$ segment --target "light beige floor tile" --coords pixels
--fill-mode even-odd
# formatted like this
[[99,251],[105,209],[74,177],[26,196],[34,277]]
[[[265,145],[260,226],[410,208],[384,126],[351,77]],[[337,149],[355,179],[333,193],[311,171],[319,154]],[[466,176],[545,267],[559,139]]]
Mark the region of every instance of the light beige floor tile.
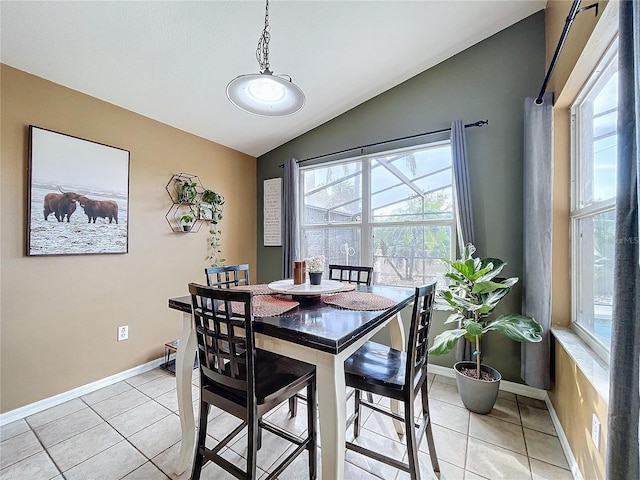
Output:
[[4,469],[0,470],[0,478],[3,480],[49,480],[58,476],[59,472],[46,452],[42,451]]
[[[263,435],[262,446],[257,455],[257,464],[263,471],[271,471],[272,466],[285,452],[290,453],[295,447],[288,441],[267,431],[263,431]],[[248,435],[244,434],[235,442],[230,442],[229,447],[232,451],[246,459],[247,455]],[[246,466],[241,467],[246,469]]]
[[568,469],[568,464],[565,457],[560,443],[557,437],[526,428],[525,427],[524,432],[528,454],[531,458],[538,459],[562,468]]
[[123,437],[116,432],[112,427],[105,422],[55,445],[49,448],[48,452],[59,468],[64,472],[101,452],[122,441]]
[[[296,417],[290,418],[288,402],[286,402],[268,414],[265,419],[271,423],[278,426],[295,435],[301,436],[307,431],[307,413],[306,402],[298,401]],[[211,419],[211,411],[209,416]]]
[[[406,452],[406,446],[404,437],[401,442],[397,440],[397,436],[391,437],[396,440],[392,440],[390,437],[379,434],[367,428],[361,429],[361,434],[356,438],[354,438],[353,431],[353,427],[350,427],[346,436],[347,440],[366,448],[386,455],[398,460],[402,460]],[[396,475],[397,469],[350,450],[346,450],[345,459],[349,462],[363,470],[383,478],[392,478]],[[372,426],[372,422],[368,422],[368,426]]]
[[432,423],[454,430],[465,435],[468,433],[469,417],[469,411],[464,408],[459,407],[434,399],[430,401],[430,411],[432,418]]
[[84,402],[90,406],[107,399],[124,392],[133,388],[133,387],[124,381],[122,381],[105,387],[83,396],[81,398]]
[[[309,480],[309,467],[308,452],[305,451],[299,456],[278,476],[278,480]],[[320,480],[322,477],[321,470],[322,472],[321,461],[321,452],[318,450],[316,470],[317,474],[317,479]],[[278,461],[278,462],[283,460],[282,456]]]
[[108,480],[119,479],[135,470],[146,462],[145,457],[126,441],[122,441],[106,450],[65,472],[64,475],[67,480]]
[[86,404],[79,399],[74,399],[30,416],[26,418],[27,423],[33,428],[46,424],[86,408]]
[[518,425],[491,417],[472,413],[470,419],[469,435],[473,437],[484,441],[516,452],[525,455],[527,454],[522,427]]
[[242,422],[239,419],[225,412],[224,412],[211,420],[209,420],[207,428],[207,434],[218,440],[222,440],[235,428]]
[[464,480],[486,480],[486,478],[469,471],[465,471],[464,476]]
[[[155,397],[155,401],[161,404],[173,412],[178,412],[178,402],[176,389],[175,388],[159,396]],[[197,386],[192,386],[192,399],[199,401],[199,390]]]
[[378,412],[373,412],[372,410],[365,408],[360,411],[365,415],[361,421],[361,427],[369,430],[377,434],[385,436],[396,441],[400,441],[393,422],[392,418],[389,417]]
[[527,405],[521,404],[520,409],[522,424],[524,427],[528,428],[552,435],[557,436],[557,434],[548,410]]
[[117,416],[110,419],[108,423],[126,438],[173,413],[171,411],[153,400],[150,400],[142,404]]
[[464,405],[461,399],[458,391],[456,386],[439,382],[434,382],[429,392],[429,396],[430,400],[434,399],[455,405],[464,408]]
[[181,442],[178,442],[160,453],[152,459],[153,463],[166,475],[173,480],[189,480],[191,475],[191,465],[189,465],[186,471],[180,473],[176,473],[175,468],[175,462],[178,456],[181,444]]
[[515,402],[499,398],[498,398],[491,412],[489,412],[488,416],[520,425],[521,421],[517,402]]
[[544,400],[536,399],[520,395],[517,395],[517,400],[520,405],[528,405],[534,407],[543,409],[547,409],[547,405],[545,401]]
[[150,400],[150,398],[139,391],[135,389],[130,389],[93,405],[91,408],[97,412],[104,419],[108,420]]
[[168,375],[163,375],[151,381],[138,386],[136,388],[149,397],[154,398],[172,390],[176,389],[176,380],[174,376]]
[[570,471],[532,458],[530,458],[530,462],[533,480],[573,480],[573,476]]
[[125,380],[128,384],[134,387],[137,387],[143,384],[158,378],[162,376],[171,375],[171,374],[159,368],[153,369]]
[[[436,425],[432,425],[436,454],[438,460],[443,460],[456,466],[463,468],[465,464],[467,444],[467,436],[449,429]],[[426,453],[430,453],[428,450],[428,443],[425,434],[420,445],[420,450]]]
[[0,443],[0,469],[3,469],[43,450],[43,448],[35,434],[30,430],[27,431],[11,438]]
[[380,480],[380,477],[372,473],[362,469],[355,465],[349,462],[345,462],[344,471],[344,478],[351,480]]
[[24,419],[20,419],[0,427],[0,441],[5,441],[15,436],[22,434],[30,429],[28,424]]
[[[455,386],[457,385],[455,377],[449,377],[441,375],[435,375],[434,378],[433,382],[435,383],[435,382],[447,384]],[[433,388],[433,383],[432,386]]]
[[528,459],[525,455],[521,455],[514,452],[473,438],[469,438],[467,455],[466,470],[485,477],[489,479],[526,479],[530,478],[530,472]]
[[137,449],[150,459],[154,457],[174,444],[181,440],[181,433],[179,416],[172,414],[127,438]]
[[34,431],[46,449],[50,447],[87,430],[103,422],[102,418],[89,408],[87,406],[83,409],[54,421],[35,428]]
[[165,474],[152,463],[148,462],[143,465],[127,475],[121,479],[124,480],[167,480],[168,478]]
[[[464,480],[464,470],[456,466],[443,461],[439,461],[439,465],[441,476],[445,480]],[[419,452],[419,463],[421,478],[425,480],[434,480],[437,478],[434,473],[429,455]],[[410,476],[407,472],[399,471],[396,480],[409,480]],[[407,461],[406,457],[403,461]]]
[[517,401],[516,395],[510,392],[505,392],[507,391],[500,390],[498,393],[498,398],[515,402]]

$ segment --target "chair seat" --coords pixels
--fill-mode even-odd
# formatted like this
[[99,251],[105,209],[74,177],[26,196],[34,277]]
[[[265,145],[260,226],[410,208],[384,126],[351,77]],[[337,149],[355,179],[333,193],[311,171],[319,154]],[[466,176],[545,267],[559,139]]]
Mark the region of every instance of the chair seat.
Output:
[[[302,388],[315,373],[315,366],[267,351],[256,349],[255,372],[255,378],[256,400],[259,405],[272,402],[286,392],[295,391]],[[246,391],[238,392],[209,379],[203,387],[215,394],[229,399],[246,407]]]
[[397,390],[400,395],[404,386],[406,366],[406,353],[369,340],[345,361],[346,385],[360,390],[377,392],[380,388],[387,392]]

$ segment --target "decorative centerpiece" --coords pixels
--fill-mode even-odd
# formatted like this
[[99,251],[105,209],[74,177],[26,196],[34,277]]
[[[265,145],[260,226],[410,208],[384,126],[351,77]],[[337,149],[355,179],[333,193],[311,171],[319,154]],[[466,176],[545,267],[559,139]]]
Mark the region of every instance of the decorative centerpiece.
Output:
[[321,279],[324,267],[325,259],[324,255],[318,255],[316,256],[310,257],[305,260],[307,271],[309,273],[310,283],[312,285],[321,285]]

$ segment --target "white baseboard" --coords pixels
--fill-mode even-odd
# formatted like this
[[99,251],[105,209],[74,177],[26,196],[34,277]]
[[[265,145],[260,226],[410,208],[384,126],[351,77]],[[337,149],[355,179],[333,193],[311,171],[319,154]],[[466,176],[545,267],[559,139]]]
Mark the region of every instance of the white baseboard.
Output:
[[33,403],[10,411],[0,415],[0,426],[13,422],[79,397],[126,379],[153,369],[161,365],[165,361],[164,356],[155,360],[94,382]]
[[[560,442],[574,480],[584,480],[578,466],[577,462],[571,450],[569,443],[549,397],[547,391],[516,383],[502,380],[500,383],[500,389],[509,392],[545,401]],[[448,377],[455,378],[455,373],[453,368],[429,364],[428,367],[428,372],[434,374]]]
[[[547,400],[547,392],[544,390],[513,382],[502,380],[500,383],[500,390],[541,400]],[[455,378],[455,373],[453,368],[429,364],[428,367],[428,372],[431,373],[448,377]]]
[[548,394],[547,393],[545,400],[549,412],[564,453],[574,480],[584,480],[578,466],[577,462],[571,450],[569,442],[565,434]]

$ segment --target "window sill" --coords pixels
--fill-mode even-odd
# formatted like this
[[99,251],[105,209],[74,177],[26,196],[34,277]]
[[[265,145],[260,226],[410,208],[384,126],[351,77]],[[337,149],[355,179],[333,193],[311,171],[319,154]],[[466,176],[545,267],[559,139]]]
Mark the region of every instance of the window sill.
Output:
[[560,344],[575,363],[578,368],[585,376],[605,402],[609,404],[609,366],[574,332],[570,328],[557,327],[553,327],[551,332],[555,338]]

